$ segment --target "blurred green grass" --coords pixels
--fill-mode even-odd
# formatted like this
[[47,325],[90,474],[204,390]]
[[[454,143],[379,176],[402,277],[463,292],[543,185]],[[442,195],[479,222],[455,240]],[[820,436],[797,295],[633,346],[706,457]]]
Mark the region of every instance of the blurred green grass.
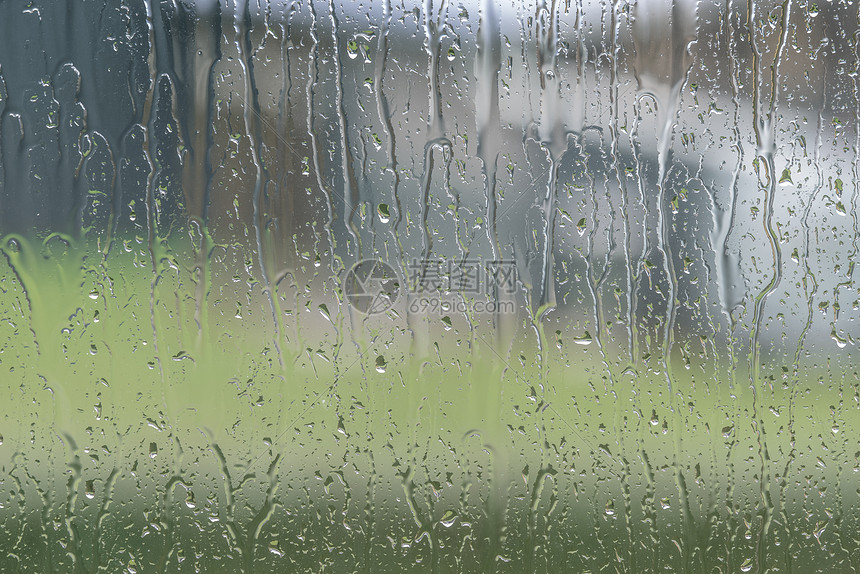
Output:
[[727,572],[741,570],[850,572],[860,564],[858,509],[858,380],[855,372],[809,368],[769,375],[752,383],[743,362],[713,357],[689,369],[676,365],[669,380],[658,362],[636,365],[605,361],[593,348],[563,343],[553,352],[518,339],[507,351],[494,348],[491,333],[446,333],[426,358],[411,356],[408,331],[396,321],[357,322],[338,305],[336,289],[279,300],[284,319],[275,324],[266,293],[240,250],[206,271],[208,286],[190,245],[167,248],[155,259],[141,240],[105,255],[92,247],[5,237],[1,275],[2,323],[2,509],[4,571],[119,571],[370,571],[490,572],[651,571]]

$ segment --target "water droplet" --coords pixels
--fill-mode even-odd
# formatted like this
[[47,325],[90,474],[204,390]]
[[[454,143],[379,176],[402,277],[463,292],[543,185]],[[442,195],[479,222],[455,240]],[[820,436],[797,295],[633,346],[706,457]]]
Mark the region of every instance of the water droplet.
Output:
[[389,207],[386,203],[380,203],[377,208],[377,212],[379,219],[382,223],[388,223],[390,218]]
[[582,335],[573,339],[576,344],[585,346],[590,345],[593,341],[592,337],[588,331],[585,331]]
[[355,39],[350,39],[347,44],[347,54],[350,59],[355,59],[358,54],[358,44]]

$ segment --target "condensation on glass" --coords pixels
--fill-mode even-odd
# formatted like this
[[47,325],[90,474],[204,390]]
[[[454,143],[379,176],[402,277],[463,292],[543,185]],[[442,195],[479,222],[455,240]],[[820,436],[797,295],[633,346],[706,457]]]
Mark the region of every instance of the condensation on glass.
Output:
[[856,2],[762,2],[483,0],[409,2],[169,0],[6,1],[0,4],[0,561],[1,572],[812,572],[860,570],[860,435],[858,209],[860,134],[860,25]]

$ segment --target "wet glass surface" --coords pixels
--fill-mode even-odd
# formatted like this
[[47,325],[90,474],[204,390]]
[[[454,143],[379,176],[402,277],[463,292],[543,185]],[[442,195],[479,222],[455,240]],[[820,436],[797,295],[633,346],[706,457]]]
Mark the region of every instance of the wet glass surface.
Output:
[[854,2],[528,1],[102,1],[0,1],[0,562],[0,572],[853,572],[860,568],[860,404],[857,255],[860,134],[860,11]]

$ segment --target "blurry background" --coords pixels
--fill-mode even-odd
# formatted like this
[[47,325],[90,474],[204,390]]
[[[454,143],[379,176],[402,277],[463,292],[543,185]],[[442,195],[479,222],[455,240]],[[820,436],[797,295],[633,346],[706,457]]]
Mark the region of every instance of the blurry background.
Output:
[[[857,6],[852,3],[536,2],[95,2],[0,2],[0,342],[0,403],[1,565],[14,571],[524,571],[852,571],[858,567],[858,435],[857,318],[860,294],[855,278],[860,107]],[[407,279],[417,261],[506,261],[517,267],[517,291],[484,296],[514,303],[515,313],[416,313],[406,295],[386,314],[366,317],[349,308],[340,285],[348,268],[364,258],[380,258]],[[446,293],[476,308],[474,295]]]

